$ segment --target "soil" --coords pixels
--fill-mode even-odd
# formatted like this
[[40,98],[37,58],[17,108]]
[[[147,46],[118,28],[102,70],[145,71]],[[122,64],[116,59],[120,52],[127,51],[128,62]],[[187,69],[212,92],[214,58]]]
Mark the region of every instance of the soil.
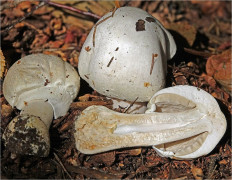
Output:
[[[202,89],[214,96],[227,120],[227,129],[225,134],[213,151],[205,156],[190,160],[178,160],[161,157],[150,147],[142,147],[126,148],[93,155],[86,155],[79,152],[75,147],[73,134],[74,130],[73,124],[78,115],[86,108],[92,105],[101,105],[111,108],[112,102],[89,87],[85,81],[81,79],[81,88],[78,96],[71,105],[68,113],[64,116],[54,120],[50,128],[50,136],[51,146],[49,155],[45,157],[25,156],[13,153],[5,146],[1,136],[1,179],[231,179],[231,60],[231,1],[225,1],[161,1],[106,1],[45,1],[39,1],[3,0],[1,6],[1,77],[1,85],[10,66],[20,58],[30,54],[40,53],[56,55],[67,61],[77,70],[78,64],[78,58],[83,44],[89,32],[99,18],[108,12],[114,10],[115,6],[131,6],[144,9],[160,21],[172,34],[178,47],[176,55],[168,63],[166,83],[166,87],[178,85],[191,85]],[[10,121],[21,112],[15,108],[10,106],[4,97],[1,86],[1,135]],[[136,28],[140,31],[144,30],[144,22],[138,21]],[[146,23],[154,22],[149,17]],[[89,51],[89,46],[84,50]],[[122,108],[117,111],[124,111]]]

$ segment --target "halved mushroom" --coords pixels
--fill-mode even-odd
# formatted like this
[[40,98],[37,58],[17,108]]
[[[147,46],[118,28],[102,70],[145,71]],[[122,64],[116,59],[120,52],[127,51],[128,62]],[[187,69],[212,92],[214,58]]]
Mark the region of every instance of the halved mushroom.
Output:
[[155,149],[160,155],[173,158],[184,159],[190,159],[205,155],[212,151],[222,137],[226,129],[226,120],[215,99],[205,91],[195,87],[186,85],[184,86],[177,86],[164,89],[157,92],[151,99],[148,104],[148,109],[145,114],[125,114],[112,111],[102,106],[92,106],[84,110],[80,116],[75,120],[75,127],[76,131],[74,135],[76,140],[76,148],[81,152],[87,154],[92,154],[120,148],[138,146],[154,146]]
[[16,154],[47,156],[50,149],[49,128],[53,118],[53,113],[55,118],[57,118],[66,114],[70,105],[79,92],[80,84],[80,77],[74,68],[69,64],[58,57],[44,54],[35,54],[26,56],[14,63],[10,68],[3,82],[3,92],[4,96],[11,106],[15,107],[21,111],[20,115],[16,117],[9,123],[4,132],[3,137],[5,141],[5,145],[8,150]]
[[[113,99],[114,108],[121,106],[125,108],[129,106],[132,102],[137,100],[128,112],[145,112],[147,103],[154,93],[165,87],[165,80],[167,68],[167,60],[171,59],[176,54],[176,45],[172,36],[162,25],[159,21],[145,11],[144,10],[132,7],[121,7],[115,11],[107,13],[97,22],[90,32],[82,48],[79,58],[78,69],[81,77],[96,91]],[[141,108],[143,111],[136,111]]]

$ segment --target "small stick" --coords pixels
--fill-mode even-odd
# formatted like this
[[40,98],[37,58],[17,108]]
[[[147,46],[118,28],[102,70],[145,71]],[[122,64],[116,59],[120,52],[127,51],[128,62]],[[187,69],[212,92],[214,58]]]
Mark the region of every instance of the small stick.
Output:
[[71,180],[73,180],[73,179],[69,173],[66,169],[61,161],[56,153],[53,153],[57,161],[58,161],[62,168],[69,177]]
[[159,56],[156,54],[152,54],[152,59],[150,71],[150,75],[151,75],[153,70],[155,61],[155,57]]
[[33,8],[32,9],[31,11],[25,14],[26,15],[12,23],[11,25],[7,26],[5,30],[3,30],[3,32],[1,33],[3,33],[7,32],[11,29],[17,24],[23,21],[28,17],[33,14],[34,11],[41,7],[45,5],[46,3],[42,1],[43,2],[38,3],[40,4],[38,5]]
[[184,73],[194,76],[200,78],[201,76],[191,73],[184,71],[177,67],[173,67],[170,65],[167,66],[173,69],[181,72]]
[[67,6],[63,4],[58,4],[60,3],[53,2],[49,0],[44,0],[47,4],[62,8],[67,9],[71,11],[76,12],[83,15],[95,18],[96,19],[100,19],[101,17],[97,15],[90,12],[84,11],[81,10],[73,7]]
[[122,112],[125,113],[133,106],[136,101],[137,101],[138,97]]
[[108,68],[112,62],[114,58],[115,57],[112,57],[107,66]]
[[215,55],[216,54],[212,54],[207,52],[198,51],[193,49],[188,48],[184,48],[184,51],[188,53],[193,55],[200,56],[207,58],[211,56],[211,55]]
[[84,102],[75,102],[71,103],[70,108],[71,109],[84,109],[90,106],[95,105],[99,105],[104,106],[111,105],[113,104],[109,101],[86,101]]
[[95,47],[95,37],[97,26],[111,17],[113,16],[109,16],[107,17],[106,18],[102,20],[95,24],[97,25],[94,26],[93,39],[93,47]]
[[109,16],[102,20],[95,24],[97,25],[94,26],[93,39],[93,47],[95,47],[95,36],[97,28],[97,26],[105,21],[111,17],[113,17],[115,12],[117,9],[118,8],[115,8],[110,16]]

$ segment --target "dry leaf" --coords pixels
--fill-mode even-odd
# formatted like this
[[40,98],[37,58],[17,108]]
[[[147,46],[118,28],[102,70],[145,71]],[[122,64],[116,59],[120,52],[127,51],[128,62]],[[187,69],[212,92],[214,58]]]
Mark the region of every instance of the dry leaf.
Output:
[[2,78],[5,71],[6,64],[5,59],[5,58],[1,49],[0,50],[0,59],[1,67],[1,71],[0,78]]
[[177,32],[186,39],[189,45],[192,46],[196,38],[197,31],[195,27],[192,25],[191,25],[187,22],[174,22],[172,23],[168,23],[168,24],[166,23],[164,24],[165,28],[169,29],[170,30],[176,31]]
[[201,76],[202,78],[203,76],[203,78],[211,87],[215,89],[216,87],[216,83],[215,79],[211,76],[207,75],[203,73]]
[[203,176],[203,172],[201,168],[198,168],[194,166],[192,166],[191,169],[193,175],[196,180],[202,180],[204,175]]
[[133,149],[123,150],[117,153],[119,154],[123,154],[133,156],[137,156],[141,154],[142,149],[140,148],[135,148],[137,149]]
[[231,7],[231,3],[230,2],[222,1],[206,1],[192,0],[191,2],[194,4],[198,4],[202,12],[203,13],[207,15],[210,15],[218,17],[224,17],[229,13],[224,9],[227,9],[227,7]]
[[2,104],[1,109],[1,116],[3,117],[7,117],[11,114],[13,110],[11,106],[10,105]]
[[220,54],[211,56],[208,59],[206,65],[206,71],[208,75],[214,77],[215,80],[221,85],[223,89],[231,94],[232,87],[231,78],[231,49],[227,49],[229,50],[226,50]]
[[115,159],[115,151],[111,151],[109,152],[102,153],[100,154],[92,155],[90,161],[89,159],[90,163],[96,164],[100,164],[103,163],[107,166],[109,167],[110,166],[114,163]]

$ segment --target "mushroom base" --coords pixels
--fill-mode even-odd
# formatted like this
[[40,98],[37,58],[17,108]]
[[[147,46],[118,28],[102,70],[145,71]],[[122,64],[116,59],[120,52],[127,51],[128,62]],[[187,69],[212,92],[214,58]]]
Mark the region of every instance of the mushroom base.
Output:
[[48,128],[46,126],[38,117],[30,115],[20,115],[16,117],[8,124],[3,134],[3,138],[5,142],[6,149],[11,152],[15,154],[26,155],[34,155],[42,157],[44,157],[48,156],[50,148],[50,144]]

